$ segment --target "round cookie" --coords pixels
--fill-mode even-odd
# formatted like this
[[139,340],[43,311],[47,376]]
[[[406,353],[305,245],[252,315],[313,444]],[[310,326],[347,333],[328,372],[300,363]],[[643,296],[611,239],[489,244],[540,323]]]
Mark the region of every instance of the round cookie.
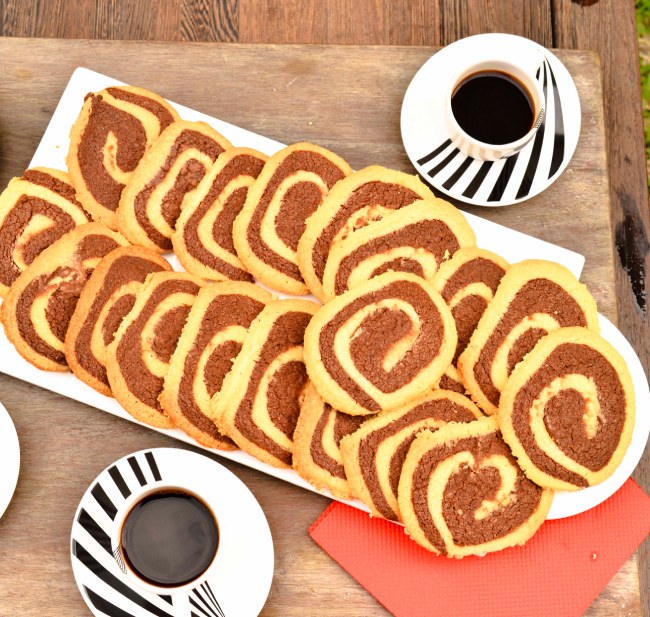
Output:
[[319,490],[327,489],[335,496],[342,499],[350,499],[352,495],[347,479],[340,448],[342,438],[356,431],[362,423],[367,420],[368,416],[353,416],[337,411],[324,402],[310,381],[305,388],[298,419],[293,437],[293,467],[300,475]]
[[534,347],[537,341],[548,333],[561,327],[580,326],[599,331],[596,303],[585,286],[579,282],[571,272],[557,263],[540,260],[528,260],[512,265],[501,280],[493,299],[487,307],[471,337],[468,345],[459,358],[457,365],[463,381],[473,400],[488,414],[494,414],[499,404],[500,393],[509,375],[518,362]]
[[413,274],[388,272],[380,275],[335,298],[320,308],[308,327],[305,337],[305,361],[310,378],[324,400],[340,411],[355,415],[371,414],[400,407],[435,385],[451,362],[457,341],[453,318],[442,298],[425,280]]
[[244,207],[235,220],[233,228],[233,240],[239,258],[250,273],[264,284],[284,293],[302,295],[309,293],[299,270],[296,253],[299,241],[305,229],[305,221],[321,204],[325,196],[336,183],[351,172],[347,163],[337,155],[321,147],[306,143],[298,143],[282,149],[269,158],[258,178],[249,190]]
[[232,144],[205,122],[192,122],[179,120],[169,125],[142,158],[121,194],[117,216],[118,228],[131,242],[159,252],[166,252],[172,249],[171,237],[181,210],[182,199],[194,190],[221,153]]
[[231,148],[222,153],[194,191],[185,197],[172,239],[173,248],[180,262],[186,270],[210,280],[223,281],[227,280],[254,281],[238,258],[234,246],[232,229],[234,220],[243,207],[250,187],[261,172],[268,156],[250,148]]
[[230,450],[236,447],[233,441],[220,431],[210,417],[210,403],[213,396],[220,391],[225,377],[232,367],[232,363],[240,352],[252,322],[274,296],[254,284],[243,282],[226,282],[208,285],[200,291],[193,305],[175,351],[171,359],[169,370],[165,378],[163,391],[159,398],[164,412],[180,428],[204,446]]
[[212,418],[223,433],[231,437],[240,448],[262,461],[276,467],[288,467],[292,466],[293,435],[300,410],[300,401],[307,378],[303,360],[303,339],[305,329],[317,308],[315,303],[304,300],[277,300],[266,305],[251,325],[241,350],[224,381],[220,392],[213,397],[211,409]]
[[443,200],[420,200],[398,210],[389,212],[383,219],[371,223],[333,244],[327,259],[322,282],[324,300],[329,300],[338,295],[377,275],[387,271],[410,272],[430,281],[442,263],[460,248],[474,246],[476,242],[474,232],[458,209]]
[[463,395],[450,391],[437,390],[427,393],[403,407],[393,411],[383,413],[365,422],[356,432],[342,439],[341,448],[345,469],[353,495],[362,500],[371,510],[372,515],[396,521],[401,519],[398,503],[398,485],[403,464],[409,448],[419,432],[426,430],[435,430],[451,422],[471,422],[483,416],[477,407]]
[[145,89],[132,86],[114,86],[86,96],[80,113],[71,130],[69,151],[67,157],[67,166],[79,200],[95,221],[101,221],[113,229],[117,228],[116,212],[122,191],[145,153],[166,127],[179,118],[177,112],[161,97]]
[[108,396],[112,395],[106,371],[106,348],[111,342],[122,320],[132,308],[135,301],[135,295],[148,275],[153,272],[168,271],[172,268],[165,259],[153,252],[141,247],[133,246],[118,247],[106,255],[99,263],[90,277],[83,290],[69,324],[65,339],[65,353],[67,362],[75,376],[101,393]]
[[503,436],[529,478],[540,486],[560,490],[575,490],[600,483],[609,477],[619,465],[631,441],[635,420],[635,405],[633,384],[624,360],[616,350],[599,335],[585,328],[571,327],[557,330],[544,337],[514,370],[506,383],[501,396],[497,417]]
[[175,349],[190,310],[203,284],[202,280],[190,274],[175,272],[156,272],[149,275],[136,295],[133,307],[123,320],[107,350],[106,365],[109,383],[113,394],[126,411],[139,421],[158,428],[172,428],[175,424],[164,413],[158,399],[163,389],[164,379],[169,370],[170,360]]
[[21,177],[13,178],[0,196],[0,277],[0,297],[4,297],[10,286],[35,258],[44,250],[66,233],[78,226],[89,222],[90,218],[76,198],[76,194],[69,177],[65,172],[42,167],[27,169]]
[[335,186],[318,209],[307,221],[307,225],[298,245],[297,256],[301,274],[309,289],[319,300],[325,300],[322,285],[327,259],[332,246],[371,221],[375,221],[396,210],[422,199],[438,201],[430,190],[418,177],[379,166],[371,166],[351,174]]
[[523,544],[534,535],[546,518],[553,500],[553,491],[539,487],[527,478],[517,464],[508,447],[499,435],[496,418],[484,418],[465,424],[451,423],[435,432],[423,431],[414,440],[404,462],[398,488],[398,503],[407,532],[418,544],[435,553],[458,558],[470,555],[480,555]]
[[77,227],[63,236],[39,255],[13,283],[2,304],[2,320],[7,337],[21,355],[32,364],[41,369],[51,371],[68,371],[68,366],[64,352],[64,342],[69,323],[85,284],[100,260],[111,251],[128,243],[121,235],[98,223],[87,223]]
[[455,320],[458,337],[458,343],[454,359],[455,363],[466,347],[482,315],[494,296],[499,284],[509,265],[502,257],[484,249],[472,247],[461,249],[447,261],[443,263],[434,277],[432,283],[450,307]]

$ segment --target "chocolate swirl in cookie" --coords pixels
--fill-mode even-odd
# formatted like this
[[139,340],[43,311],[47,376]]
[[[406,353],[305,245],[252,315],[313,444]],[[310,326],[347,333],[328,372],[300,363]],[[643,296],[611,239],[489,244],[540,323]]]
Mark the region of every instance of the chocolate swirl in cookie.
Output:
[[558,329],[542,339],[515,369],[505,385],[497,415],[505,439],[530,479],[542,486],[562,490],[575,490],[596,484],[608,478],[620,463],[630,442],[635,419],[634,391],[630,375],[623,359],[615,349],[597,334],[584,328]]
[[512,265],[503,277],[491,303],[487,307],[465,350],[459,357],[458,366],[462,379],[472,398],[488,414],[494,414],[499,404],[500,393],[513,369],[544,335],[560,327],[581,326],[598,331],[597,310],[595,302],[586,288],[564,267],[552,262],[537,260],[529,260]]
[[333,153],[321,147],[306,143],[299,143],[284,148],[269,158],[258,178],[248,192],[245,205],[233,224],[234,242],[239,258],[248,270],[260,281],[282,292],[301,295],[309,293],[298,267],[296,252],[299,241],[305,229],[305,221],[321,204],[325,196],[336,183],[351,172],[346,162]]
[[268,156],[248,148],[230,148],[220,156],[193,193],[185,198],[180,216],[176,223],[176,229],[172,236],[174,250],[179,260],[186,270],[211,280],[239,280],[252,282],[252,278],[236,255],[233,239],[233,222],[243,207],[250,187],[261,172]]
[[135,295],[148,275],[153,272],[172,270],[167,261],[155,253],[141,247],[127,246],[116,248],[103,258],[84,287],[69,325],[65,340],[65,354],[70,368],[77,377],[103,394],[110,396],[111,392],[106,370],[106,348],[113,340],[115,334],[123,319],[133,307],[135,300]]
[[358,429],[369,418],[365,416],[353,416],[339,412],[323,401],[312,383],[308,383],[305,389],[298,420],[294,434],[293,465],[298,473],[316,487],[320,489],[326,488],[335,496],[345,499],[352,497],[344,467],[340,446],[341,440]]
[[382,220],[373,222],[332,246],[327,260],[323,278],[323,293],[326,301],[385,271],[410,272],[431,281],[441,264],[455,254],[458,249],[475,245],[474,233],[462,214],[452,205],[442,200],[421,200],[386,215]]
[[398,485],[399,506],[407,532],[419,544],[431,551],[451,557],[459,557],[496,551],[511,546],[524,544],[537,530],[546,518],[552,502],[553,492],[539,487],[526,477],[499,434],[496,418],[485,418],[466,424],[450,424],[434,432],[424,431],[416,437],[406,457]]
[[319,299],[324,300],[323,280],[327,260],[332,246],[347,237],[356,230],[366,226],[369,222],[379,220],[393,211],[404,207],[418,200],[424,199],[436,201],[434,195],[417,177],[378,166],[371,166],[350,175],[333,189],[315,213],[309,218],[305,231],[298,245],[298,261],[302,275],[310,291]]
[[160,252],[170,251],[172,247],[171,237],[181,210],[183,199],[193,192],[219,155],[232,144],[205,122],[176,121],[165,129],[142,159],[121,195],[117,216],[119,229],[132,242]]
[[454,358],[455,363],[466,347],[480,319],[493,298],[501,280],[509,266],[503,258],[486,250],[473,247],[461,249],[440,267],[432,282],[452,310],[458,335],[458,343]]
[[175,425],[164,413],[158,399],[163,389],[164,378],[169,370],[169,365],[188,315],[198,293],[203,284],[202,280],[190,274],[174,272],[156,272],[149,275],[136,295],[134,306],[122,322],[107,350],[107,373],[113,395],[128,412],[138,420],[159,428],[170,428]]
[[176,425],[204,446],[222,449],[232,449],[236,447],[233,441],[221,432],[210,417],[210,404],[212,397],[221,390],[224,380],[241,349],[251,324],[273,296],[255,285],[243,282],[225,282],[206,286],[200,291],[188,317],[176,350],[171,359],[169,372],[165,378],[164,389],[160,399],[163,409]]
[[373,515],[393,520],[400,520],[398,501],[398,485],[403,464],[410,446],[420,432],[424,430],[435,430],[451,422],[471,422],[483,416],[471,401],[462,395],[444,390],[437,390],[425,394],[400,409],[380,414],[364,423],[358,431],[343,439],[341,447],[345,468],[353,493],[368,505]]
[[399,407],[434,386],[450,363],[456,346],[456,332],[451,312],[440,296],[427,282],[413,274],[391,272],[380,275],[330,301],[320,309],[310,324],[305,337],[305,360],[310,377],[323,399],[340,411],[356,415],[370,414]]
[[300,401],[307,378],[303,360],[303,339],[305,329],[317,307],[314,303],[302,300],[279,300],[267,304],[251,326],[242,348],[224,382],[222,389],[213,399],[211,411],[213,419],[221,430],[235,441],[239,447],[259,459],[277,467],[290,467],[292,463],[293,435],[300,410]]
[[85,98],[83,107],[71,131],[71,141],[67,159],[67,165],[80,202],[96,221],[100,221],[115,229],[117,225],[116,213],[123,190],[145,153],[166,127],[179,118],[177,112],[162,98],[150,91],[132,86],[119,86],[88,94]]
[[70,231],[41,253],[22,273],[13,283],[2,306],[2,319],[7,336],[22,356],[40,369],[54,371],[67,371],[68,367],[64,352],[64,342],[69,323],[86,282],[101,259],[115,248],[129,244],[121,235],[98,223],[87,223]]
[[39,254],[66,233],[78,226],[89,222],[89,216],[78,201],[68,174],[57,170],[45,168],[33,168],[25,171],[21,177],[13,178],[0,196],[0,296],[4,297],[11,285]]

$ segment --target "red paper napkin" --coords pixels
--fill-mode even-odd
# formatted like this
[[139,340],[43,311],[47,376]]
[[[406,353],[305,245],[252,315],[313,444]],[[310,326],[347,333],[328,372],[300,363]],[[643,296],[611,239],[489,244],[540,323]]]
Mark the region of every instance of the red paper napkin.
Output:
[[508,549],[482,557],[471,557],[455,560],[437,556],[418,546],[406,536],[402,527],[381,519],[373,519],[363,512],[335,501],[308,530],[313,539],[374,596],[397,617],[577,617],[584,612],[623,564],[650,532],[650,499],[633,480],[628,480],[618,492],[602,504],[586,513],[565,519],[546,522],[526,546]]

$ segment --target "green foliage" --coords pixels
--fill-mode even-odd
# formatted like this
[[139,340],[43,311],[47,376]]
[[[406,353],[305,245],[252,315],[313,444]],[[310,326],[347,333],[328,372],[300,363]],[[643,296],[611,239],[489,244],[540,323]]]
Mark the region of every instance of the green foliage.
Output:
[[[646,151],[646,159],[650,161],[650,59],[641,55],[639,59],[640,65],[640,72],[642,95],[643,113]],[[641,42],[645,39],[650,39],[650,0],[636,0],[635,6],[636,10],[636,23],[638,36]],[[647,184],[650,188],[650,176]]]

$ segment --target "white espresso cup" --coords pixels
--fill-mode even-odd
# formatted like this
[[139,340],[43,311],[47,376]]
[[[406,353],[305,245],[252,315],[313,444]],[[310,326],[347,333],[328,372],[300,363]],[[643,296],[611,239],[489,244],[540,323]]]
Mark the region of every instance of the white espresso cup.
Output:
[[[511,46],[505,43],[496,50],[493,45],[486,49],[482,57],[468,57],[466,63],[461,63],[447,86],[446,97],[446,122],[451,142],[466,156],[485,161],[494,161],[508,157],[518,152],[532,140],[542,123],[545,115],[545,101],[542,87],[537,78],[537,73],[544,61],[542,48],[525,48],[519,44]],[[515,141],[501,144],[493,144],[478,140],[467,133],[459,124],[452,110],[452,99],[458,88],[471,76],[480,73],[500,73],[519,83],[526,90],[533,112],[533,120],[527,133]]]

